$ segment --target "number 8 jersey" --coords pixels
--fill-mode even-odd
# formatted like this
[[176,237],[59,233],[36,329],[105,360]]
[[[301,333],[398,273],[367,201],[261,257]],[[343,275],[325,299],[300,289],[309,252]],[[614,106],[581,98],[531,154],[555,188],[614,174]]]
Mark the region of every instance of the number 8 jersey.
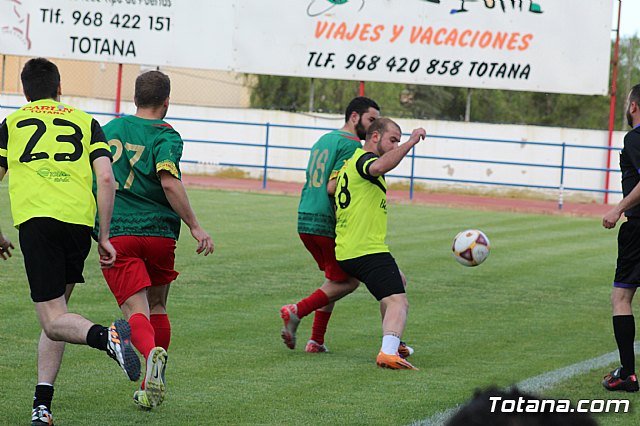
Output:
[[369,171],[370,165],[379,158],[375,154],[359,148],[338,173],[335,196],[336,208],[336,259],[340,261],[359,257],[370,254],[390,252],[385,242],[387,230],[386,182],[384,176],[370,176]]
[[9,190],[13,220],[16,227],[34,217],[46,217],[69,223],[92,226],[95,219],[96,205],[92,190],[93,179],[91,161],[101,156],[111,156],[104,134],[98,122],[85,112],[51,99],[44,99],[29,103],[7,117],[0,126],[0,166],[9,171]]

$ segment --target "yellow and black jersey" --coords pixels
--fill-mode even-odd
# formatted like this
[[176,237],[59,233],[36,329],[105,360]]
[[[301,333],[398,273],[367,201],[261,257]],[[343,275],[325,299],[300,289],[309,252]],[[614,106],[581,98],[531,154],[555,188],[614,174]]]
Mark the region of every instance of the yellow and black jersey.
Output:
[[385,241],[387,230],[386,192],[387,186],[384,176],[371,176],[368,171],[372,163],[380,157],[362,149],[357,149],[352,158],[348,160],[338,174],[335,196],[336,208],[336,260],[345,260],[363,256],[369,254],[380,253],[389,251]]
[[7,117],[0,126],[0,166],[9,171],[9,190],[13,218],[15,227],[34,217],[47,217],[70,223],[93,226],[96,210],[96,204],[92,192],[92,161],[101,156],[112,156],[99,123],[85,112],[51,99],[46,99],[29,103]]

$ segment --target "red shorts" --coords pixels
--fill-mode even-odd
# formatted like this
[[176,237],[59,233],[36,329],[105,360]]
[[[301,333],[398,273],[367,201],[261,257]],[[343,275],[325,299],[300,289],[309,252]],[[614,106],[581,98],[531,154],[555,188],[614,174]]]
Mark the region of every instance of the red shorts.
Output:
[[150,286],[161,286],[171,283],[178,275],[174,268],[176,242],[173,238],[137,236],[120,236],[109,239],[117,252],[116,262],[112,268],[102,270],[103,274],[108,285],[115,297],[119,306],[123,304],[130,297],[141,290]]
[[328,237],[310,234],[299,233],[300,238],[307,249],[312,255],[318,265],[319,269],[325,272],[325,277],[330,280],[340,282],[345,281],[351,277],[341,269],[336,260],[335,253],[335,239]]

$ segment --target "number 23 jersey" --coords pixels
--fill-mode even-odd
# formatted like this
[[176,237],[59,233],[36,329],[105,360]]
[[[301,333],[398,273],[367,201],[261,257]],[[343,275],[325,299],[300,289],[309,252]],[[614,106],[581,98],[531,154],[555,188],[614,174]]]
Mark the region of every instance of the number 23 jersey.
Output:
[[92,192],[92,161],[101,156],[111,156],[103,131],[98,122],[85,112],[50,98],[29,103],[8,116],[0,126],[0,166],[9,171],[9,190],[13,220],[16,227],[34,217],[48,217],[68,223],[93,226],[96,209],[96,204]]

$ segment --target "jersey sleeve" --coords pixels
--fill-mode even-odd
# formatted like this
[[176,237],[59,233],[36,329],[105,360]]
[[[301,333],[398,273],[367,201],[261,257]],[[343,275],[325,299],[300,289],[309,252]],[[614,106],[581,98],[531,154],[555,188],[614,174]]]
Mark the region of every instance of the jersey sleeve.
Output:
[[160,173],[160,171],[166,171],[178,179],[181,179],[181,174],[179,164],[182,154],[183,146],[183,142],[178,132],[172,129],[168,129],[161,133],[154,147],[154,154],[156,173]]
[[333,179],[336,178],[340,170],[343,166],[346,161],[351,158],[356,150],[361,147],[360,143],[350,139],[345,138],[341,142],[340,147],[338,148],[336,160],[332,171],[330,175],[329,179]]
[[106,137],[103,130],[98,122],[94,119],[92,119],[91,128],[91,138],[89,148],[90,163],[91,162],[100,157],[105,156],[112,160],[112,155],[109,146],[106,141]]
[[7,155],[8,139],[8,129],[7,124],[5,118],[0,125],[0,167],[3,167],[5,170],[8,169]]
[[628,156],[632,164],[636,171],[640,172],[640,132],[636,131],[632,131],[627,134],[624,139],[624,149]]
[[356,169],[361,177],[370,181],[372,178],[377,179],[377,177],[371,176],[369,172],[369,169],[372,163],[380,158],[373,153],[368,152],[359,157],[355,165]]

